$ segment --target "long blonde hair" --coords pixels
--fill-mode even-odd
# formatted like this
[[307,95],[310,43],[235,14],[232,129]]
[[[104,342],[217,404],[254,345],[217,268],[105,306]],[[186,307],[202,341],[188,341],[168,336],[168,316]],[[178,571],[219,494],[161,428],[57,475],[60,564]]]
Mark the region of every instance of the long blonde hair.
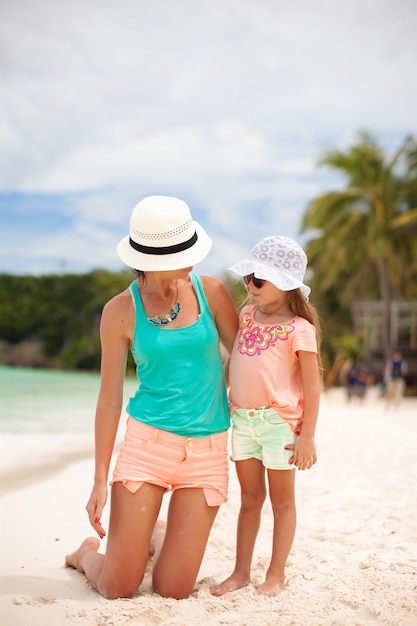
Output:
[[314,327],[316,331],[317,344],[319,349],[322,337],[320,319],[317,311],[314,306],[304,299],[299,289],[295,289],[288,292],[288,304],[293,314],[302,317],[311,323]]

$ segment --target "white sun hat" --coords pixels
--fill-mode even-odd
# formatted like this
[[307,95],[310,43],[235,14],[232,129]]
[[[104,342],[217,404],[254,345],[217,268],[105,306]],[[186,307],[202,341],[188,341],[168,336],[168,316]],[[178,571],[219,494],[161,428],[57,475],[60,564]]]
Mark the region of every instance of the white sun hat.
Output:
[[227,269],[242,277],[253,274],[258,278],[269,281],[282,291],[289,291],[299,288],[306,302],[312,289],[303,283],[307,264],[307,256],[297,242],[287,236],[270,236],[264,238],[252,248],[247,258],[233,265]]
[[212,241],[201,226],[193,220],[188,205],[178,198],[166,196],[149,196],[140,201],[135,207],[130,217],[130,232],[117,246],[117,252],[122,261],[131,268],[144,271],[160,271],[181,269],[193,266],[203,260],[211,249]]

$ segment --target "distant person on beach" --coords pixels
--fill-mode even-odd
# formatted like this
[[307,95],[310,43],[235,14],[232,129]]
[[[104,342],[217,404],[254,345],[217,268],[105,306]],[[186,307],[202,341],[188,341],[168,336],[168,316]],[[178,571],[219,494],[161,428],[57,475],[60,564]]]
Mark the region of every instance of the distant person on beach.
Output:
[[350,368],[347,371],[345,376],[346,396],[347,402],[349,402],[353,399],[357,399],[359,403],[363,403],[366,397],[369,386],[374,382],[374,376],[371,368],[365,359],[358,364],[352,364]]
[[357,390],[355,394],[359,401],[359,403],[363,403],[367,395],[368,390],[370,386],[374,382],[374,377],[373,372],[371,367],[366,360],[363,359],[358,367],[357,374],[356,386]]
[[[220,343],[230,352],[238,327],[238,317],[234,303],[226,287],[217,279],[192,273],[193,266],[205,258],[211,247],[211,240],[200,225],[193,220],[187,204],[176,198],[151,195],[136,205],[130,218],[130,234],[118,244],[117,251],[123,262],[134,270],[136,278],[127,289],[110,300],[104,308],[101,323],[102,362],[101,367],[101,383],[96,411],[95,434],[96,440],[94,485],[86,508],[92,527],[102,539],[106,533],[100,522],[108,494],[108,474],[123,402],[123,388],[128,351],[132,352],[137,367],[138,389],[127,405],[128,416],[125,437],[116,461],[112,480],[110,516],[106,554],[98,553],[99,541],[96,537],[87,538],[76,551],[66,557],[66,565],[84,573],[91,584],[106,598],[131,597],[141,584],[149,556],[153,554],[153,587],[163,597],[186,598],[193,590],[211,529],[220,505],[227,500],[228,478],[227,442],[230,421]],[[166,491],[172,491],[167,524],[158,519],[163,496]]]
[[357,386],[358,369],[357,365],[352,362],[350,366],[345,373],[345,377],[346,399],[348,403],[355,397],[356,393]]
[[386,390],[385,394],[386,404],[386,408],[392,407],[394,408],[398,408],[404,393],[406,385],[405,378],[408,372],[408,367],[407,363],[403,358],[400,352],[396,351],[386,365],[385,370],[385,378]]
[[240,315],[240,326],[230,358],[230,404],[232,416],[232,459],[235,463],[241,490],[241,505],[237,528],[237,550],[234,571],[225,581],[210,588],[212,595],[220,596],[249,584],[252,556],[260,525],[262,508],[266,497],[266,477],[274,516],[272,555],[265,581],[257,589],[257,593],[274,597],[285,588],[285,565],[292,546],[296,528],[295,483],[295,468],[302,470],[309,469],[316,463],[315,428],[318,415],[321,381],[318,355],[319,335],[319,323],[315,310],[308,302],[310,288],[303,283],[307,262],[306,254],[295,241],[282,235],[263,238],[251,251],[248,258],[232,266],[230,270],[243,277],[253,303],[242,308]]

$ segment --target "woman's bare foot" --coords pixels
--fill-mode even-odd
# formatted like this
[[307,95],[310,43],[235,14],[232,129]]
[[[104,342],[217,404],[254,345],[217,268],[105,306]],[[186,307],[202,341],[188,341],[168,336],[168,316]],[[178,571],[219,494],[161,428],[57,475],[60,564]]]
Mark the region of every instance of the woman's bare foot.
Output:
[[219,597],[229,592],[231,592],[249,585],[250,581],[249,579],[243,579],[236,576],[232,574],[231,576],[221,583],[217,585],[210,587],[210,591],[212,595]]
[[157,520],[154,528],[151,540],[149,551],[149,556],[154,556],[154,564],[158,557],[162,547],[165,538],[166,530],[166,522],[162,520]]
[[256,588],[256,594],[263,595],[271,597],[276,596],[283,592],[285,590],[286,586],[285,580],[281,580],[269,578],[267,578],[263,584]]
[[89,537],[84,540],[78,549],[72,553],[66,556],[65,561],[65,567],[71,567],[77,569],[79,572],[84,573],[84,570],[82,565],[83,559],[86,554],[90,552],[98,552],[100,544],[99,540],[95,537]]

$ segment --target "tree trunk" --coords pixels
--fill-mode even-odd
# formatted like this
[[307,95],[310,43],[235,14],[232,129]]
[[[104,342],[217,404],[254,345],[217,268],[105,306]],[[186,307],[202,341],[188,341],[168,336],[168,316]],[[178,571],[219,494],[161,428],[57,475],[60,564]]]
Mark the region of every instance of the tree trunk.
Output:
[[382,258],[379,260],[378,265],[380,289],[381,298],[383,305],[383,321],[382,336],[384,355],[386,362],[391,356],[393,347],[391,344],[391,300],[388,267],[386,260]]

